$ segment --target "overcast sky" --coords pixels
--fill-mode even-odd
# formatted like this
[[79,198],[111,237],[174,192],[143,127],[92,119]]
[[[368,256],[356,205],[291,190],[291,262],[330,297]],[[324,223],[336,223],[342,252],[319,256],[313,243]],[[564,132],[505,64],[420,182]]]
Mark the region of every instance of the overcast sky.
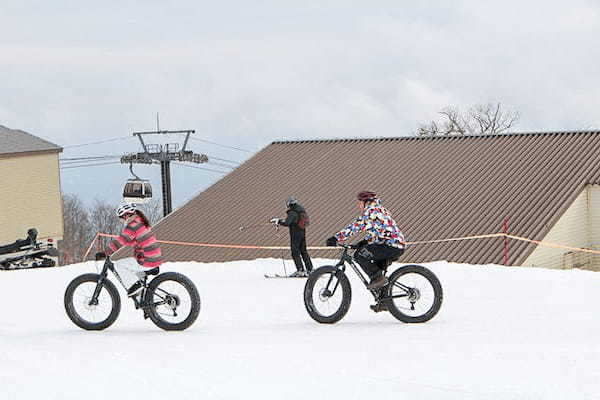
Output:
[[[132,130],[154,129],[156,112],[160,112],[162,129],[196,129],[198,137],[255,151],[275,139],[296,138],[412,135],[419,123],[436,117],[436,112],[447,104],[467,108],[473,104],[499,101],[521,113],[518,131],[600,128],[600,1],[417,1],[224,1],[214,2],[192,1],[106,1],[100,2],[3,0],[0,7],[0,124],[30,132],[64,146],[129,135]],[[63,191],[78,192],[88,200],[97,197],[115,199],[127,174],[124,166],[114,166],[64,171]],[[174,166],[176,204],[218,179],[219,174]],[[65,149],[64,157],[137,151],[136,142],[131,140],[112,144]],[[217,157],[241,161],[250,154],[195,142],[194,149]],[[153,179],[158,179],[157,168],[140,170]]]

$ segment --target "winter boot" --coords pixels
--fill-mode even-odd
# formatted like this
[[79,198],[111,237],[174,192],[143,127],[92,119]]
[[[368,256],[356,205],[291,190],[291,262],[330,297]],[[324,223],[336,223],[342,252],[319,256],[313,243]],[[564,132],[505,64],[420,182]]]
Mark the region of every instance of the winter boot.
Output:
[[382,312],[389,311],[389,310],[386,303],[382,303],[380,302],[373,305],[370,305],[371,310],[377,313],[380,312]]
[[386,276],[382,274],[372,278],[371,281],[367,287],[369,290],[373,290],[378,289],[388,284],[389,282]]
[[299,270],[288,276],[294,278],[299,278],[306,277],[308,276],[306,272],[303,270]]

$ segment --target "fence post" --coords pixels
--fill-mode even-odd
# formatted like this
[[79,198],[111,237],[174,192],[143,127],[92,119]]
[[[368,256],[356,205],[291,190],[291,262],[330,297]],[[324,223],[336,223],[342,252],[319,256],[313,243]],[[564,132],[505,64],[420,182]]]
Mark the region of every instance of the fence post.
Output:
[[[504,236],[503,262],[505,266],[508,266],[509,262],[509,250],[508,237]],[[508,223],[508,219],[506,216],[503,222],[503,232],[506,236],[508,233],[509,226]]]
[[81,262],[85,262],[96,241],[99,237],[99,233],[97,233],[87,249],[87,250],[83,256],[83,257]]

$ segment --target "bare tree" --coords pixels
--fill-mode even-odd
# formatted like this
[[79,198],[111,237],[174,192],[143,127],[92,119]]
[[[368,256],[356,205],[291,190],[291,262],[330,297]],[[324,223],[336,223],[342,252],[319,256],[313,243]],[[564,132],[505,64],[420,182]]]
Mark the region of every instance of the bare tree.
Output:
[[505,132],[513,127],[517,122],[520,117],[518,111],[511,111],[503,110],[501,104],[499,103],[492,105],[494,104],[479,105],[470,109],[469,113],[471,121],[475,124],[475,130],[477,134],[493,134]]
[[505,110],[499,102],[495,104],[490,103],[471,107],[466,113],[461,112],[458,108],[452,107],[446,107],[438,113],[443,116],[441,122],[432,121],[426,124],[420,125],[416,133],[419,136],[441,136],[464,135],[491,135],[505,132],[512,128],[517,122],[520,116],[517,111]]
[[[94,235],[97,233],[118,234],[122,228],[122,224],[115,214],[115,207],[114,205],[103,200],[96,199],[93,204],[89,212],[91,222],[90,223]],[[110,238],[103,237],[99,239],[99,246],[104,249],[109,245]]]
[[147,203],[143,205],[142,209],[144,213],[148,218],[151,224],[154,225],[163,218],[163,214],[162,203],[159,198],[152,198],[152,200]]
[[89,214],[82,202],[76,195],[63,195],[63,201],[64,229],[63,238],[59,244],[59,260],[60,264],[67,264],[80,261],[85,253],[87,247],[93,238],[94,234],[90,222]]

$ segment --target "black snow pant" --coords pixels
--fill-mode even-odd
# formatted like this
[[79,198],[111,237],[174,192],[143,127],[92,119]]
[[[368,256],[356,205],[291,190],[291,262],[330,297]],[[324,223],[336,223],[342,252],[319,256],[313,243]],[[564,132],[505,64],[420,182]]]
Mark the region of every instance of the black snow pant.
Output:
[[306,241],[306,237],[305,230],[295,229],[290,229],[291,249],[291,254],[296,266],[297,270],[301,271],[305,270],[309,272],[312,271],[313,267],[310,257],[307,250]]
[[367,244],[369,245],[363,246],[354,253],[354,259],[362,268],[369,277],[371,279],[378,277],[386,266],[386,263],[392,260],[399,258],[403,253],[404,249],[386,245],[384,244]]

